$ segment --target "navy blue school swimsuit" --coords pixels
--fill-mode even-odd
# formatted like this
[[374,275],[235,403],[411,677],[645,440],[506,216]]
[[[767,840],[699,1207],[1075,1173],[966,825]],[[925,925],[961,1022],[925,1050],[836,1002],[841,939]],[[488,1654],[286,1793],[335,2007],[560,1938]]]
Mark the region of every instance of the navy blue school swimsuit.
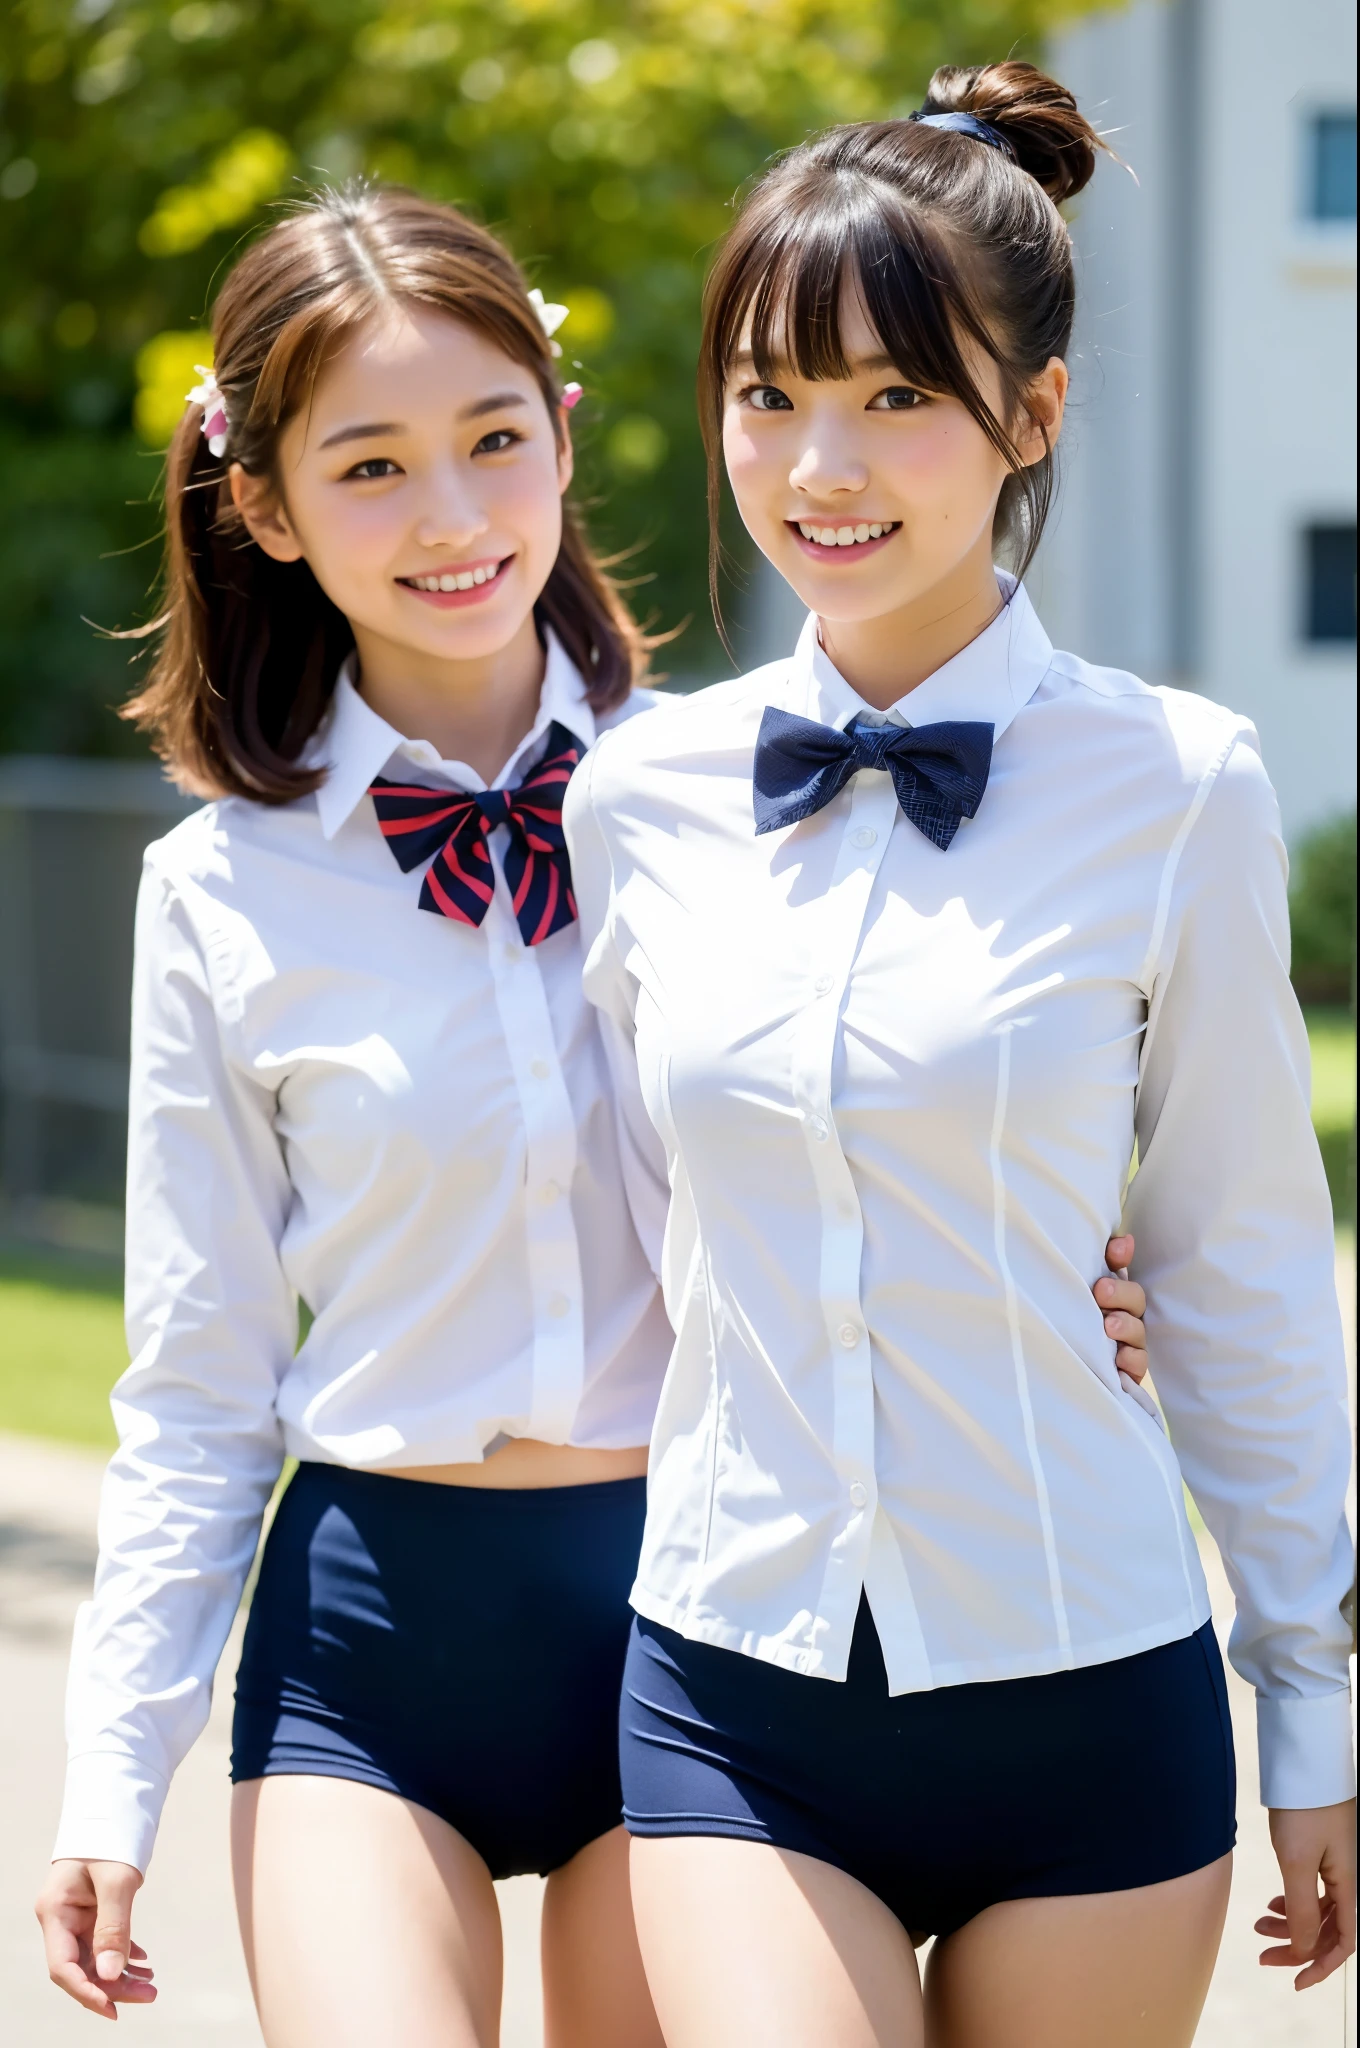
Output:
[[266,1544],[237,1677],[232,1782],[297,1773],[355,1780],[412,1801],[450,1823],[483,1858],[494,1878],[556,1869],[622,1820],[617,1738],[619,1697],[631,1617],[628,1600],[641,1542],[646,1482],[642,1477],[572,1487],[498,1490],[450,1486],[304,1462],[284,1493]]
[[1189,1637],[1124,1659],[1045,1675],[890,1695],[878,1636],[866,1601],[861,1601],[845,1683],[801,1675],[728,1649],[695,1642],[645,1618],[635,1620],[626,1666],[620,1723],[625,1822],[632,1835],[723,1835],[798,1851],[843,1869],[879,1896],[914,1936],[946,1936],[993,1904],[1024,1898],[1123,1891],[1183,1876],[1225,1856],[1235,1840],[1235,1765],[1222,1660],[1210,1623]]

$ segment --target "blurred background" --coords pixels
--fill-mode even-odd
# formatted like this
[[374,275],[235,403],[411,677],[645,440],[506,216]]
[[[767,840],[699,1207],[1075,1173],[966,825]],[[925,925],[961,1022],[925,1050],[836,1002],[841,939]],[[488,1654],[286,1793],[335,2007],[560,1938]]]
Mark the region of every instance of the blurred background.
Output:
[[[160,453],[210,347],[206,330],[216,280],[277,206],[317,181],[372,174],[458,202],[504,235],[547,297],[568,304],[564,359],[588,394],[576,414],[582,497],[601,545],[625,552],[635,608],[655,629],[681,629],[661,660],[678,688],[730,673],[705,598],[702,462],[692,399],[701,279],[737,187],[773,153],[832,121],[910,111],[936,63],[1025,54],[1070,84],[1118,154],[1071,210],[1082,292],[1060,507],[1030,584],[1058,645],[1221,700],[1257,721],[1291,849],[1295,976],[1314,1048],[1314,1111],[1336,1205],[1343,1288],[1353,1223],[1356,549],[1354,347],[1356,256],[1355,18],[1345,0],[1143,0],[1121,7],[1056,0],[11,0],[0,19],[0,1433],[0,1470],[30,1505],[0,1523],[0,1649],[24,1639],[30,1595],[62,1618],[88,1572],[90,1489],[52,1447],[109,1444],[108,1388],[125,1361],[117,1301],[132,906],[142,847],[187,808],[115,712],[139,673],[126,644],[100,635],[154,617]],[[734,530],[727,606],[740,666],[784,651],[799,620]],[[253,2041],[238,1975],[163,2039]],[[65,1618],[31,1671],[35,1699],[53,1699]],[[65,2040],[46,2005],[24,2041]],[[1223,2040],[1248,2041],[1245,2002]]]

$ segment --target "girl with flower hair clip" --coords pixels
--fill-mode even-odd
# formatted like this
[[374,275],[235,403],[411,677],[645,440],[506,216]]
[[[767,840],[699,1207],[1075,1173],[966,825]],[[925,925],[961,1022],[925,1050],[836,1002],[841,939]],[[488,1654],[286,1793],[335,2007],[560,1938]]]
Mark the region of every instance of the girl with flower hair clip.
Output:
[[[67,1797],[41,1912],[53,1978],[96,2014],[156,1995],[129,1922],[172,1772],[205,1722],[212,1679],[286,1454],[299,1459],[265,1545],[237,1679],[232,1844],[241,1929],[269,2048],[491,2048],[498,2035],[502,1943],[492,1879],[542,1871],[546,2035],[556,2048],[654,2048],[660,2041],[632,1931],[617,1754],[617,1717],[651,1426],[672,1336],[629,1210],[630,1134],[619,1135],[603,1047],[584,995],[576,907],[560,819],[567,778],[600,733],[646,709],[644,641],[564,502],[573,456],[549,335],[563,312],[530,293],[504,247],[453,210],[398,191],[327,193],[263,235],[228,276],[214,311],[214,353],[168,455],[168,593],[152,680],[130,708],[183,783],[212,801],[148,851],[136,938],[128,1215],[129,1368],[113,1395],[120,1440],[105,1486],[98,1578],[72,1653]],[[1113,1330],[1141,1371],[1140,1290],[1106,1279]],[[314,1316],[299,1346],[298,1299]]]

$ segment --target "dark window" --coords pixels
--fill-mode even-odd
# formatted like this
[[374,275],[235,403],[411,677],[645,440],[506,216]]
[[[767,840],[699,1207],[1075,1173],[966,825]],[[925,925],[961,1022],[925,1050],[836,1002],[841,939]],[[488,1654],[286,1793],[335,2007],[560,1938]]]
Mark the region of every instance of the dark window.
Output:
[[1357,526],[1353,524],[1316,524],[1306,528],[1304,570],[1305,579],[1304,626],[1306,640],[1317,643],[1355,642],[1356,636],[1356,588]]
[[1309,210],[1313,218],[1322,221],[1354,221],[1357,213],[1357,121],[1355,112],[1333,112],[1315,113],[1311,125],[1311,152]]

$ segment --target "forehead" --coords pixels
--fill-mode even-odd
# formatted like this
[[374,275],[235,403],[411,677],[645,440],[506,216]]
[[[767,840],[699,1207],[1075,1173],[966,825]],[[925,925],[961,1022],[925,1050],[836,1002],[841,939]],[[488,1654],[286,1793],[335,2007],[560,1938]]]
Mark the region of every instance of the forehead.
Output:
[[[378,398],[387,402],[383,418],[408,418],[423,411],[457,411],[496,390],[515,391],[527,397],[538,393],[537,377],[479,330],[435,308],[404,304],[380,309],[337,348],[324,365],[314,386],[310,409],[315,423],[328,423],[357,406],[366,410]],[[391,409],[399,399],[400,412]]]
[[[892,360],[866,309],[857,280],[847,277],[840,285],[835,325],[842,355],[852,374],[891,367]],[[791,293],[787,291],[775,299],[761,322],[771,357],[770,366],[785,375],[799,375],[792,366],[799,352],[793,344],[791,330],[796,315]],[[729,374],[734,377],[749,373],[754,360],[765,353],[756,348],[756,301],[754,297],[745,312]]]

